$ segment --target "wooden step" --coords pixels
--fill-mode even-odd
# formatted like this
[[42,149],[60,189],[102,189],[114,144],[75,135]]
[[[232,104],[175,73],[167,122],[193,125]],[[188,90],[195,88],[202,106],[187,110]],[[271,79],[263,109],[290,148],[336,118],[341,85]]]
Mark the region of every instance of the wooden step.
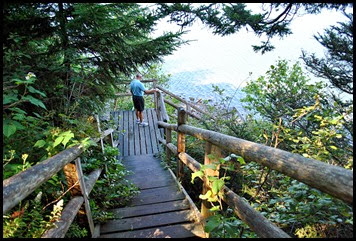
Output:
[[144,229],[122,232],[107,234],[103,234],[98,238],[185,238],[196,237],[205,238],[205,235],[201,226],[196,224],[189,223],[187,224],[180,224],[158,227]]
[[100,230],[101,234],[109,233],[112,232],[129,231],[146,228],[150,228],[159,226],[177,224],[190,222],[193,218],[190,210],[184,210],[180,211],[177,211],[157,214],[153,215],[136,217],[128,218],[117,220],[109,220],[106,224],[102,225]]
[[140,216],[168,212],[176,211],[185,210],[190,208],[189,203],[186,199],[184,200],[172,201],[161,203],[156,203],[152,204],[129,207],[115,209],[109,210],[114,213],[115,218],[124,218]]
[[185,198],[184,194],[180,191],[178,189],[175,185],[171,185],[173,186],[169,186],[156,188],[141,190],[139,195],[133,198],[131,202],[127,205],[129,206],[133,206],[149,204],[178,200],[182,200]]

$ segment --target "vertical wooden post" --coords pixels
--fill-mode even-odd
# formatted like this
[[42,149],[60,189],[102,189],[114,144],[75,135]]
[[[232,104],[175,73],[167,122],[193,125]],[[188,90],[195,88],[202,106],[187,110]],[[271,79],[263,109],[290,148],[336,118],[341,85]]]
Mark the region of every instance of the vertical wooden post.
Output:
[[81,166],[80,158],[77,158],[75,161],[76,166],[79,180],[80,184],[80,187],[84,201],[87,219],[88,219],[89,226],[91,233],[92,237],[94,234],[94,225],[91,213],[91,211],[88,196],[84,180],[84,177]]
[[[101,132],[100,124],[99,115],[96,115],[97,124],[98,128],[98,132],[101,134],[99,135],[103,134]],[[104,152],[103,138],[100,136],[101,146],[103,154]]]
[[[102,153],[104,153],[104,149],[103,138],[101,137],[102,133],[101,131],[100,124],[99,115],[96,115],[97,122],[98,128],[98,130],[100,134],[100,139],[101,143]],[[106,174],[108,172],[107,165],[105,162],[105,170]]]
[[120,98],[116,98],[115,100],[114,107],[114,111],[116,111],[119,99]]
[[[218,162],[218,157],[219,159],[222,155],[221,156],[221,151],[218,146],[213,145],[209,142],[206,142],[205,154],[204,161],[204,165],[211,164]],[[211,216],[211,212],[208,210],[212,207],[211,206],[209,202],[205,200],[202,201],[201,209],[201,213],[203,218],[205,219]],[[207,169],[204,171],[205,175],[210,176],[214,176],[219,177],[219,165],[215,171],[211,169]],[[206,177],[205,179],[204,177],[203,184],[202,194],[206,194],[207,191],[211,189],[209,182]],[[211,153],[214,157],[214,159],[208,158]]]
[[162,108],[161,108],[159,99],[161,94],[160,93],[156,93],[155,91],[154,95],[155,93],[155,101],[156,111],[158,119],[158,121],[162,121]]
[[[158,112],[158,97],[156,91],[154,94],[154,104],[157,114]],[[157,80],[154,79],[153,82],[153,88],[155,89],[157,86]]]
[[[166,141],[166,144],[171,143],[171,130],[167,128],[165,128],[165,132],[166,138],[165,137]],[[166,156],[168,164],[170,164],[171,154],[171,152],[167,145],[166,146]]]
[[[185,110],[183,109],[185,108],[180,107],[178,110],[178,122],[177,141],[177,148],[178,156],[180,152],[185,152],[185,134],[180,132],[179,131],[179,126],[184,124],[186,123],[187,115]],[[183,163],[179,160],[181,159],[177,158],[177,176],[178,178],[182,178],[183,176]]]
[[109,142],[112,147],[114,147],[113,133],[112,131],[110,134]]
[[[186,110],[189,114],[191,111],[191,109],[190,105],[186,105]],[[189,115],[187,115],[187,124],[188,122]]]

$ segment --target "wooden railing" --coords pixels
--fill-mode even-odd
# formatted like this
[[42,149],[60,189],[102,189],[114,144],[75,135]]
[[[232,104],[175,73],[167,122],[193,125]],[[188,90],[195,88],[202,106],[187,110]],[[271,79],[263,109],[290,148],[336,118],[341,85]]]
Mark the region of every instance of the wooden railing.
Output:
[[[259,144],[223,134],[191,126],[186,124],[187,114],[199,120],[200,116],[189,111],[193,108],[202,113],[209,115],[200,109],[179,97],[157,85],[158,89],[184,103],[188,108],[184,108],[164,99],[164,102],[172,106],[178,110],[177,124],[169,124],[162,121],[158,121],[159,127],[164,128],[165,138],[159,141],[166,146],[166,151],[167,161],[173,153],[177,158],[177,178],[181,177],[183,173],[183,164],[190,168],[193,172],[200,171],[201,164],[185,152],[185,135],[189,135],[197,138],[206,141],[206,146],[204,164],[209,164],[212,160],[209,159],[209,154],[213,153],[217,156],[221,156],[221,149],[239,155],[248,161],[255,162],[284,174],[341,200],[350,205],[353,205],[353,171],[344,168],[331,165],[282,150]],[[290,236],[271,222],[249,205],[249,203],[232,191],[227,186],[223,186],[224,197],[223,201],[234,210],[234,213],[252,229],[259,237],[272,238],[280,237],[282,238]],[[207,202],[203,201],[201,211],[203,220],[211,214],[207,211],[208,207]],[[172,137],[171,131],[177,131],[177,147],[171,143]],[[203,195],[210,188],[207,181],[203,179]],[[217,171],[211,173],[208,175],[219,175]]]
[[[186,153],[185,142],[185,135],[189,135],[197,138],[206,141],[204,164],[208,164],[212,162],[209,157],[212,152],[216,156],[221,156],[221,149],[239,155],[248,161],[255,162],[284,174],[341,200],[350,205],[353,205],[353,171],[344,168],[331,165],[296,154],[219,133],[192,126],[186,124],[187,117],[188,115],[202,121],[202,115],[215,119],[213,115],[158,85],[156,80],[144,81],[145,82],[153,82],[155,87],[163,92],[155,94],[155,106],[158,117],[158,126],[165,129],[161,132],[166,136],[159,141],[166,146],[166,156],[168,161],[173,153],[177,158],[177,169],[176,174],[178,178],[182,178],[184,164],[193,172],[199,171],[201,167],[200,163]],[[285,238],[290,236],[249,205],[247,201],[235,193],[226,186],[222,188],[224,194],[223,201],[234,210],[234,213],[254,231],[259,237],[270,238]],[[168,124],[169,117],[164,104],[166,103],[178,110],[177,124]],[[203,200],[200,216],[204,220],[211,214],[208,210],[209,206],[207,202]],[[178,100],[183,104],[177,105],[163,96],[163,94]],[[172,144],[172,131],[177,132],[177,146]],[[203,185],[202,194],[204,194],[209,188],[207,180],[203,179]],[[219,172],[210,170],[209,175],[213,175],[217,176]],[[239,114],[242,121],[244,121],[243,117]],[[128,92],[127,96],[132,95]]]
[[[31,167],[3,181],[3,215],[9,211],[23,200],[40,186],[61,170],[65,170],[69,165],[73,165],[76,173],[74,175],[78,178],[77,182],[72,187],[77,186],[80,192],[80,195],[74,196],[66,205],[62,212],[60,219],[55,222],[55,228],[50,229],[45,232],[42,237],[45,238],[63,238],[68,230],[75,217],[83,203],[84,202],[89,225],[92,236],[93,238],[95,235],[94,226],[91,214],[88,197],[103,169],[98,169],[91,172],[88,176],[87,180],[84,181],[84,176],[81,167],[80,156],[84,150],[83,145],[77,145],[58,153],[58,154]],[[101,146],[103,149],[103,139],[110,135],[109,141],[114,147],[113,134],[114,129],[109,129],[101,133],[101,137],[93,139],[96,142],[101,141]],[[73,160],[76,164],[70,164]]]

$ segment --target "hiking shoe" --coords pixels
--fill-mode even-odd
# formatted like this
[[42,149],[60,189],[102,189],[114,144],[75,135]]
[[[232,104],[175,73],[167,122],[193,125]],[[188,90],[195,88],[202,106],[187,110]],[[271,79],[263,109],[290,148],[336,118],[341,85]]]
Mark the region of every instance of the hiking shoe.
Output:
[[136,121],[136,124],[139,124],[140,122],[140,120],[138,118]]
[[140,126],[148,126],[148,123],[144,122],[139,123]]

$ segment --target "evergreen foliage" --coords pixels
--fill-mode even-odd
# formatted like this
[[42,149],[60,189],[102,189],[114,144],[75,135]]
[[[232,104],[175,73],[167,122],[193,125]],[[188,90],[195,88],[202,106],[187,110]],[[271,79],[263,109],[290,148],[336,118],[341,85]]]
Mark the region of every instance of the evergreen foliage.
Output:
[[199,19],[204,24],[211,28],[214,34],[223,36],[236,33],[243,28],[253,31],[258,37],[262,37],[268,40],[262,40],[259,46],[254,45],[253,48],[256,51],[261,51],[263,53],[273,50],[274,46],[270,42],[271,38],[278,36],[282,38],[292,33],[289,26],[295,15],[299,12],[304,11],[309,14],[318,14],[323,9],[331,9],[342,10],[353,4],[341,3],[334,4],[332,3],[275,3],[263,4],[263,7],[267,6],[262,13],[255,14],[250,11],[244,3],[213,3],[205,4],[183,3],[175,3],[171,4],[163,3],[159,3],[157,12],[161,17],[169,16],[171,22],[175,22],[183,28],[190,25]]
[[309,70],[317,76],[324,78],[330,81],[332,87],[336,88],[347,94],[353,94],[353,13],[343,13],[350,20],[346,23],[339,23],[339,26],[333,26],[325,31],[325,35],[318,34],[315,38],[320,44],[326,48],[327,54],[324,59],[319,59],[313,54],[309,55],[303,51],[302,58]]
[[[163,56],[170,54],[183,43],[179,38],[184,32],[176,33],[167,32],[155,38],[149,37],[159,19],[137,4],[130,3],[23,3],[6,1],[3,5],[3,179],[8,178],[70,147],[75,144],[84,143],[91,145],[88,141],[89,137],[94,138],[99,136],[93,114],[100,114],[108,101],[114,99],[119,84],[141,68],[148,68],[158,64]],[[40,237],[58,217],[51,215],[50,210],[53,205],[53,200],[60,199],[66,203],[70,197],[66,194],[67,184],[63,173],[59,172],[3,217],[4,237]],[[129,200],[134,189],[126,183],[121,183],[116,190],[106,189],[113,193],[103,193],[101,197],[109,199],[114,196],[116,200]],[[112,167],[111,180],[124,179],[125,170],[122,165]],[[88,232],[75,224],[67,237],[84,237]],[[103,220],[109,216],[93,207],[97,212],[99,220]],[[31,201],[42,191],[42,202],[36,203]],[[105,160],[93,157],[92,161],[101,166]],[[102,122],[101,130],[105,130],[110,126]]]

